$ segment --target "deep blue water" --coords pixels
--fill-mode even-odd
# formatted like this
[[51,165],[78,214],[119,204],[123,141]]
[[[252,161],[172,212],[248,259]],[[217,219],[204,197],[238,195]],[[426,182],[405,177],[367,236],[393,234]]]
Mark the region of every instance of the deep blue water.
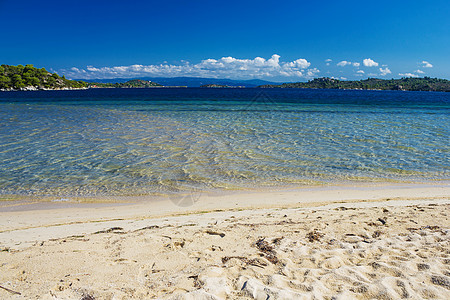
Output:
[[0,194],[23,194],[75,196],[136,195],[173,192],[193,189],[240,189],[271,186],[292,186],[353,181],[399,181],[449,179],[450,170],[449,147],[450,125],[450,93],[383,91],[306,90],[300,89],[245,89],[156,88],[152,89],[98,89],[69,91],[0,92]]

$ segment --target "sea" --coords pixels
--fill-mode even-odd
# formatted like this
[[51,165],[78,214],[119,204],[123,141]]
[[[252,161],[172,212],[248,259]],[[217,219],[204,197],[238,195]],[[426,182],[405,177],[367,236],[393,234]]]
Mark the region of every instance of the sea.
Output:
[[65,91],[0,92],[0,195],[26,195],[74,197],[139,196],[183,193],[187,191],[240,191],[270,188],[302,187],[369,182],[426,182],[450,179],[450,93],[426,92],[294,89],[224,88],[146,88],[142,89],[96,89]]

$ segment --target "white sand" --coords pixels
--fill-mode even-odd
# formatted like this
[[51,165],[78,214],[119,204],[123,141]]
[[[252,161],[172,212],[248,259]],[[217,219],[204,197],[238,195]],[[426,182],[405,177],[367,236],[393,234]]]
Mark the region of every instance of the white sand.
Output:
[[329,299],[380,299],[423,298],[450,299],[450,189],[447,183],[433,186],[418,185],[396,186],[346,187],[229,195],[215,197],[201,196],[197,202],[187,208],[174,205],[171,201],[107,207],[51,209],[0,213],[0,279],[0,292],[0,299],[90,299],[135,299],[150,298],[193,299]]

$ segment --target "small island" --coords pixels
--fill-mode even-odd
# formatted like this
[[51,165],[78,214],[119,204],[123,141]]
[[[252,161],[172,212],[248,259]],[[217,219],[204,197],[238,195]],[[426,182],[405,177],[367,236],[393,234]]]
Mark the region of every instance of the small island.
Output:
[[134,79],[126,82],[120,83],[96,83],[98,82],[87,83],[88,87],[93,88],[142,88],[159,87],[163,87],[162,85],[154,82],[145,80],[138,79]]
[[231,87],[227,85],[213,84],[206,84],[199,86],[202,88],[227,88]]
[[201,85],[200,88],[246,88],[243,86],[233,86],[217,84],[203,84],[205,85]]
[[307,82],[285,83],[278,85],[262,85],[258,88],[293,88],[316,89],[342,89],[365,90],[390,90],[413,91],[431,91],[450,92],[450,81],[445,79],[432,78],[428,77],[420,78],[410,78],[412,77],[397,79],[391,79],[387,80],[383,79],[369,78],[364,80],[354,81],[344,81],[332,78],[325,77],[323,78],[317,78]]

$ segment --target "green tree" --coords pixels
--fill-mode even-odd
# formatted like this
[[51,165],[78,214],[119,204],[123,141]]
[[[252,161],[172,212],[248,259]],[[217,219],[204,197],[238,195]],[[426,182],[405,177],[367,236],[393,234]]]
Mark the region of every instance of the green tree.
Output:
[[11,87],[11,80],[10,78],[6,76],[0,75],[0,88],[5,89],[6,89]]
[[25,66],[23,71],[24,73],[28,72],[32,72],[33,74],[35,73],[35,69],[33,65],[32,64],[28,64],[26,65]]
[[30,80],[30,84],[33,86],[37,87],[41,85],[40,82],[39,78],[35,77],[31,77]]
[[13,67],[14,74],[19,74],[19,75],[23,74],[24,68],[26,68],[22,65],[20,65],[16,66],[14,69]]
[[42,68],[38,70],[38,74],[40,77],[44,77],[48,75],[48,73],[46,69],[44,68]]
[[48,77],[47,82],[45,86],[48,88],[52,88],[56,86],[56,79],[53,77]]
[[13,87],[17,89],[25,87],[25,85],[21,76],[22,75],[16,74],[15,73],[12,77],[12,81]]

